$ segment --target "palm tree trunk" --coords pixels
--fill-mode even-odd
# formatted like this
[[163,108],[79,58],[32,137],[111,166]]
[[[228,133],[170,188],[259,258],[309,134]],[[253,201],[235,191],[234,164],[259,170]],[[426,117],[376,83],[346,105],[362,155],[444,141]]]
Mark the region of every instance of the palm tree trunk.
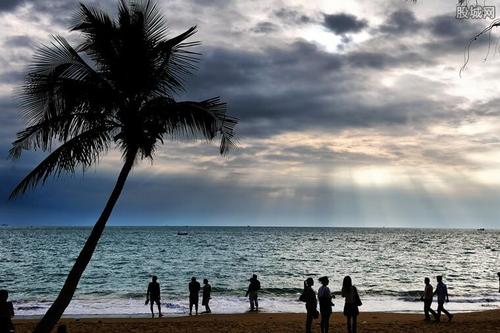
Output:
[[136,152],[128,154],[125,161],[114,188],[99,218],[93,228],[90,235],[75,262],[58,296],[47,312],[34,329],[33,333],[49,333],[55,326],[61,317],[63,313],[71,301],[80,279],[84,271],[89,263],[104,229],[107,221],[122,191],[128,175],[132,168],[135,160]]

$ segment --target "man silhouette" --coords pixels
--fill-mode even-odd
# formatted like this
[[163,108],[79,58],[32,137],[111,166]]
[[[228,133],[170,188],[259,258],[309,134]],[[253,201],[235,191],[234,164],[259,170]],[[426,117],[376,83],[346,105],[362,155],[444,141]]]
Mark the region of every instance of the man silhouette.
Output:
[[192,310],[193,304],[195,307],[196,315],[198,315],[199,294],[201,287],[199,282],[197,282],[195,277],[192,277],[191,281],[189,284],[189,293],[190,293],[189,297],[189,301],[190,305],[189,306],[190,310],[189,315],[192,315]]
[[437,319],[437,315],[435,311],[431,308],[433,297],[433,288],[428,277],[427,276],[424,280],[425,286],[424,290],[424,294],[422,295],[421,300],[424,301],[424,309],[425,319],[426,321],[430,321],[430,317],[429,312],[433,315],[434,319]]
[[154,303],[156,303],[158,308],[159,313],[159,317],[162,317],[160,301],[160,286],[158,282],[157,281],[157,276],[152,275],[152,282],[149,283],[147,291],[147,295],[145,304],[147,305],[149,301],[150,302],[150,306],[152,317],[153,318],[154,318],[154,314],[153,307]]
[[211,313],[211,310],[209,306],[209,302],[211,298],[211,286],[208,281],[208,279],[204,279],[203,282],[204,283],[202,295],[203,295],[202,300],[202,305],[205,306],[205,310],[204,313]]
[[451,321],[453,317],[453,315],[448,312],[448,311],[444,309],[444,304],[445,302],[449,302],[447,287],[442,281],[442,276],[437,276],[436,278],[438,283],[437,284],[436,289],[433,294],[437,294],[438,300],[438,304],[436,321],[439,322],[440,320],[441,312],[445,313],[447,316],[449,321]]
[[11,319],[14,315],[14,310],[12,302],[8,301],[8,290],[0,290],[0,333],[7,332],[14,332],[14,327],[12,323]]
[[499,293],[500,291],[500,272],[497,273],[499,280]]
[[252,278],[249,279],[249,285],[246,294],[249,298],[250,306],[250,310],[253,311],[258,311],[258,290],[260,290],[261,286],[260,287],[260,282],[257,278],[257,274],[253,274]]

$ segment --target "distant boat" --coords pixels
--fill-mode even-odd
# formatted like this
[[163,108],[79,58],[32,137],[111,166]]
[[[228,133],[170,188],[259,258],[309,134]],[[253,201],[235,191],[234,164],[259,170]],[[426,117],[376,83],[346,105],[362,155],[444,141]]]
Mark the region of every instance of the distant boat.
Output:
[[481,231],[485,231],[485,228],[479,228],[476,230]]
[[178,233],[177,231],[177,235],[188,235],[188,232],[183,232],[179,231]]

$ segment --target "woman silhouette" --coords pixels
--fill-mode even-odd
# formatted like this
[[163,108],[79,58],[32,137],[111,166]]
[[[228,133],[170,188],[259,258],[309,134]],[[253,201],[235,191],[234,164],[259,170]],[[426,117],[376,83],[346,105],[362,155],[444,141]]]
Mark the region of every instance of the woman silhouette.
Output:
[[358,307],[361,303],[358,292],[355,286],[352,285],[352,281],[350,276],[346,276],[343,281],[343,284],[341,293],[345,300],[344,310],[344,314],[347,318],[347,325],[348,333],[357,333],[357,317],[359,313]]
[[319,282],[323,285],[318,289],[318,298],[320,307],[321,319],[320,325],[322,333],[328,333],[329,327],[329,323],[330,317],[332,313],[332,301],[331,301],[334,297],[331,293],[328,287],[329,281],[328,277],[324,276],[319,278]]
[[316,294],[312,288],[314,282],[312,278],[309,278],[304,281],[304,289],[302,294],[299,299],[300,301],[305,302],[306,309],[307,313],[306,320],[306,333],[311,333],[312,322],[314,318],[318,318],[319,314],[317,310],[317,305]]

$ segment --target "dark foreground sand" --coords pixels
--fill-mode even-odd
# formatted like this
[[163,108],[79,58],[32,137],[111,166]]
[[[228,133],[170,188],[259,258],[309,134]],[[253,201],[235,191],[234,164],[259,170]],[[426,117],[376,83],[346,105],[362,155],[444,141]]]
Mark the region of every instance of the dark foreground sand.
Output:
[[[116,318],[68,319],[61,320],[68,326],[69,333],[97,332],[102,333],[108,332],[113,333],[130,332],[153,333],[186,333],[190,332],[217,333],[222,332],[241,333],[253,332],[257,333],[270,332],[304,332],[305,314],[295,314],[249,313],[247,314],[219,315],[203,315],[190,317],[148,318]],[[359,318],[358,333],[372,332],[389,333],[424,332],[439,333],[443,332],[458,333],[479,333],[500,332],[500,310],[489,311],[461,314],[456,314],[452,322],[433,323],[423,322],[423,315],[415,314],[371,313],[362,313]],[[345,319],[341,314],[334,313],[330,332],[346,332]],[[14,320],[17,333],[29,332],[34,326],[36,321],[29,319]],[[315,320],[313,332],[320,332],[319,321]]]

